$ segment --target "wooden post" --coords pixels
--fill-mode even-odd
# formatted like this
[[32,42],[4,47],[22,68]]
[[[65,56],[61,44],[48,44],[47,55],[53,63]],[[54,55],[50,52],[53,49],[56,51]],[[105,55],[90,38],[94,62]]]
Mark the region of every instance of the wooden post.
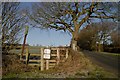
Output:
[[44,69],[44,60],[43,55],[44,57],[44,50],[43,52],[44,48],[41,48],[41,71],[45,70]]
[[61,49],[57,48],[57,66],[59,64],[60,60],[60,50]]
[[49,68],[49,60],[46,60],[46,70],[50,69]]
[[66,60],[68,57],[68,47],[66,50]]
[[28,33],[29,28],[30,27],[26,26],[25,31],[24,39],[22,47],[22,51],[21,54],[20,59],[21,61],[24,53],[24,50],[26,42],[26,40]]
[[40,47],[40,52],[39,57],[40,55],[39,64],[39,70],[41,70],[41,49]]
[[27,46],[26,51],[26,64],[28,64],[29,60],[29,55],[30,57],[28,48]]

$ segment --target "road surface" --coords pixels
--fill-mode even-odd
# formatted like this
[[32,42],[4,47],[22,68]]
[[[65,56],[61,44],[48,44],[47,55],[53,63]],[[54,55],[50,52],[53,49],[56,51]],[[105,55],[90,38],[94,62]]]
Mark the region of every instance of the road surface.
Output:
[[[99,66],[103,67],[104,69],[115,74],[118,75],[118,70],[120,70],[120,69],[117,68],[120,68],[120,66],[119,66],[120,65],[120,62],[118,58],[118,56],[114,56],[114,55],[108,55],[108,54],[98,53],[98,52],[91,52],[91,51],[87,51],[85,50],[85,51],[83,51],[84,55],[89,58],[94,64],[97,64]],[[119,64],[119,65],[118,65]],[[118,67],[119,66],[119,67]]]

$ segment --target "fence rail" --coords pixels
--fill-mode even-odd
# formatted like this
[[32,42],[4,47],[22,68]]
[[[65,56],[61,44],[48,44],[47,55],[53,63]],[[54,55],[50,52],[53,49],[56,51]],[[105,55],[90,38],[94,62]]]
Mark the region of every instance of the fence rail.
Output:
[[[50,55],[50,59],[45,59],[44,56],[44,50],[45,48],[37,48],[37,49],[39,49],[39,53],[32,53],[28,52],[31,50],[29,49],[36,49],[36,48],[33,48],[26,47],[25,49],[26,49],[25,53],[23,55],[24,58],[22,60],[28,65],[32,66],[36,66],[40,67],[41,71],[46,70],[47,70],[56,66],[57,65],[62,62],[66,62],[65,61],[68,57],[69,49],[65,47],[64,49],[64,47],[60,48],[58,47],[50,48],[51,52]],[[21,53],[18,54],[21,56]]]

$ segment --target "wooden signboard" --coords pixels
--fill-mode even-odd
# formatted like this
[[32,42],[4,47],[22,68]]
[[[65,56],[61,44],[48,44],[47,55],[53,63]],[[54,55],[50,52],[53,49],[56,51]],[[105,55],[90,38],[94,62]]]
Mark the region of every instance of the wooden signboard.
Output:
[[44,49],[44,54],[43,58],[46,59],[50,59],[50,55],[51,51],[50,49]]

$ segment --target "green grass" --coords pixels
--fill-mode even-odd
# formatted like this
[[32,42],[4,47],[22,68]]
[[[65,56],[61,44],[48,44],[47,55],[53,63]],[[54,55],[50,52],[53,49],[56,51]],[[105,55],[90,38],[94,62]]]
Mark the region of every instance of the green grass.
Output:
[[[29,47],[29,53],[40,53],[40,47]],[[13,49],[9,51],[9,53],[13,53],[18,54],[22,52],[22,49]],[[25,48],[24,53],[26,53],[26,49]]]
[[51,74],[48,74],[42,73],[38,71],[36,72],[24,72],[17,74],[11,73],[5,76],[2,77],[4,78],[58,78],[59,76]]
[[120,53],[114,53],[104,52],[100,52],[100,53],[108,55],[116,56],[120,56]]

